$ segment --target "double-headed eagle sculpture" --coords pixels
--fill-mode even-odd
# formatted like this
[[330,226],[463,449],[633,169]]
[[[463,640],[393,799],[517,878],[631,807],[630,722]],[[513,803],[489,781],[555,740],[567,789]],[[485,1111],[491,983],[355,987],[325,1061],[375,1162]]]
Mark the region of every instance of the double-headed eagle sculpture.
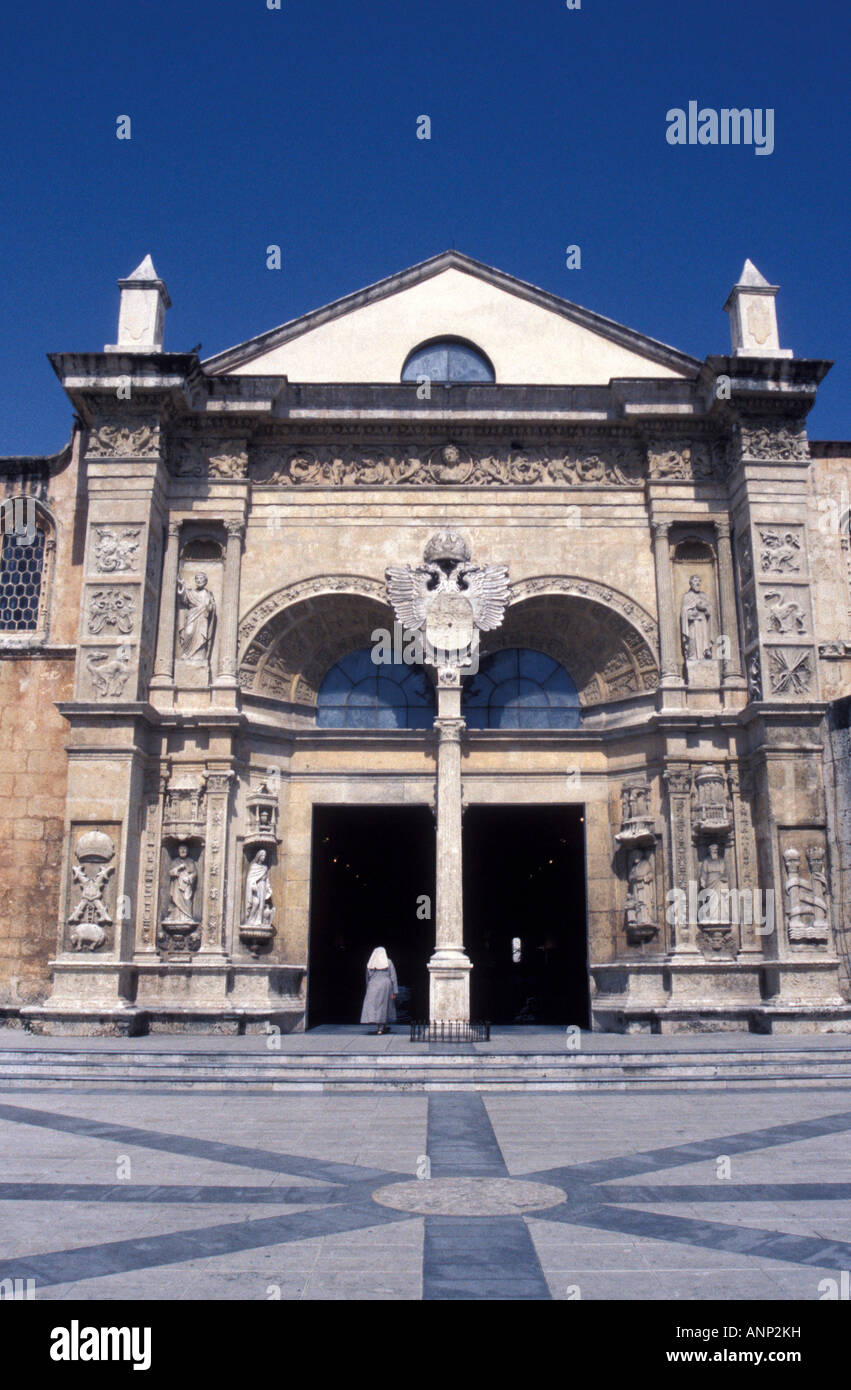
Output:
[[440,531],[430,539],[424,550],[424,564],[420,566],[390,566],[386,571],[387,595],[399,622],[407,632],[422,632],[425,642],[424,659],[429,665],[444,666],[469,666],[479,630],[489,631],[501,626],[509,594],[507,565],[472,566],[470,549],[464,538],[454,531]]

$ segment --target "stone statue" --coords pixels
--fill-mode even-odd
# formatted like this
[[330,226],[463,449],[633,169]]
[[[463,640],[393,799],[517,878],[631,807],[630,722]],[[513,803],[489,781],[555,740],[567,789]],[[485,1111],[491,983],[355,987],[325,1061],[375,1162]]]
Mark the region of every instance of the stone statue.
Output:
[[168,916],[162,920],[171,925],[198,925],[192,910],[197,881],[197,869],[185,844],[179,844],[177,852],[177,858],[173,861],[169,871],[170,884],[169,895],[171,906]]
[[183,579],[178,578],[177,591],[179,603],[189,611],[179,632],[180,653],[183,659],[191,665],[208,666],[211,656],[216,620],[216,606],[215,601],[207,586],[207,575],[201,572],[194,575],[194,590],[187,589]]
[[691,575],[689,582],[689,587],[683,597],[681,608],[681,632],[684,657],[690,661],[712,657],[711,634],[710,630],[712,611],[709,599],[702,591],[701,578],[697,575]]
[[652,916],[653,910],[653,866],[648,852],[636,849],[629,855],[628,890],[626,902],[627,928],[645,927],[654,925]]
[[783,852],[784,872],[784,890],[786,902],[787,923],[790,939],[822,942],[827,939],[829,925],[827,899],[827,877],[824,860],[824,851],[818,845],[811,845],[805,853],[810,871],[810,879],[800,874],[800,852],[792,846]]
[[243,926],[267,926],[271,923],[272,896],[269,866],[266,861],[266,850],[260,849],[255,855],[249,867],[246,879]]
[[701,925],[727,924],[729,920],[729,883],[725,861],[716,842],[711,842],[708,847],[708,853],[701,866],[699,881],[701,900],[698,917]]

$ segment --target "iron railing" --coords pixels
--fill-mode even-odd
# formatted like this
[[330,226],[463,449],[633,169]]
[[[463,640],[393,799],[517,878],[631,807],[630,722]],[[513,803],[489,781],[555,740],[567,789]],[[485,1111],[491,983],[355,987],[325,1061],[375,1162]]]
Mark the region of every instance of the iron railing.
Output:
[[490,1042],[490,1022],[475,1023],[467,1021],[412,1021],[410,1027],[410,1041],[442,1042],[451,1043]]

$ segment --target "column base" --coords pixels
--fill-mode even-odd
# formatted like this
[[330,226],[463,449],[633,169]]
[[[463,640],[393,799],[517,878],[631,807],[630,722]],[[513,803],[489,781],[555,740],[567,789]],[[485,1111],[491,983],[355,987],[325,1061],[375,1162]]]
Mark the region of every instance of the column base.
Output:
[[470,1022],[470,973],[473,966],[462,947],[439,947],[434,952],[428,966],[430,977],[430,1022]]

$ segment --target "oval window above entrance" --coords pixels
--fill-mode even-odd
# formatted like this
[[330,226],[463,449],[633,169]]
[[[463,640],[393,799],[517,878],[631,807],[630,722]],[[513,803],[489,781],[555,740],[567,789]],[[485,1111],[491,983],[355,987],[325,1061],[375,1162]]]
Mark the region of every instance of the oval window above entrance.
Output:
[[552,658],[538,651],[522,648],[510,648],[495,653],[482,661],[479,671],[465,681],[462,698],[462,713],[469,728],[543,729],[576,728],[580,725],[580,704],[575,684],[565,668]]

